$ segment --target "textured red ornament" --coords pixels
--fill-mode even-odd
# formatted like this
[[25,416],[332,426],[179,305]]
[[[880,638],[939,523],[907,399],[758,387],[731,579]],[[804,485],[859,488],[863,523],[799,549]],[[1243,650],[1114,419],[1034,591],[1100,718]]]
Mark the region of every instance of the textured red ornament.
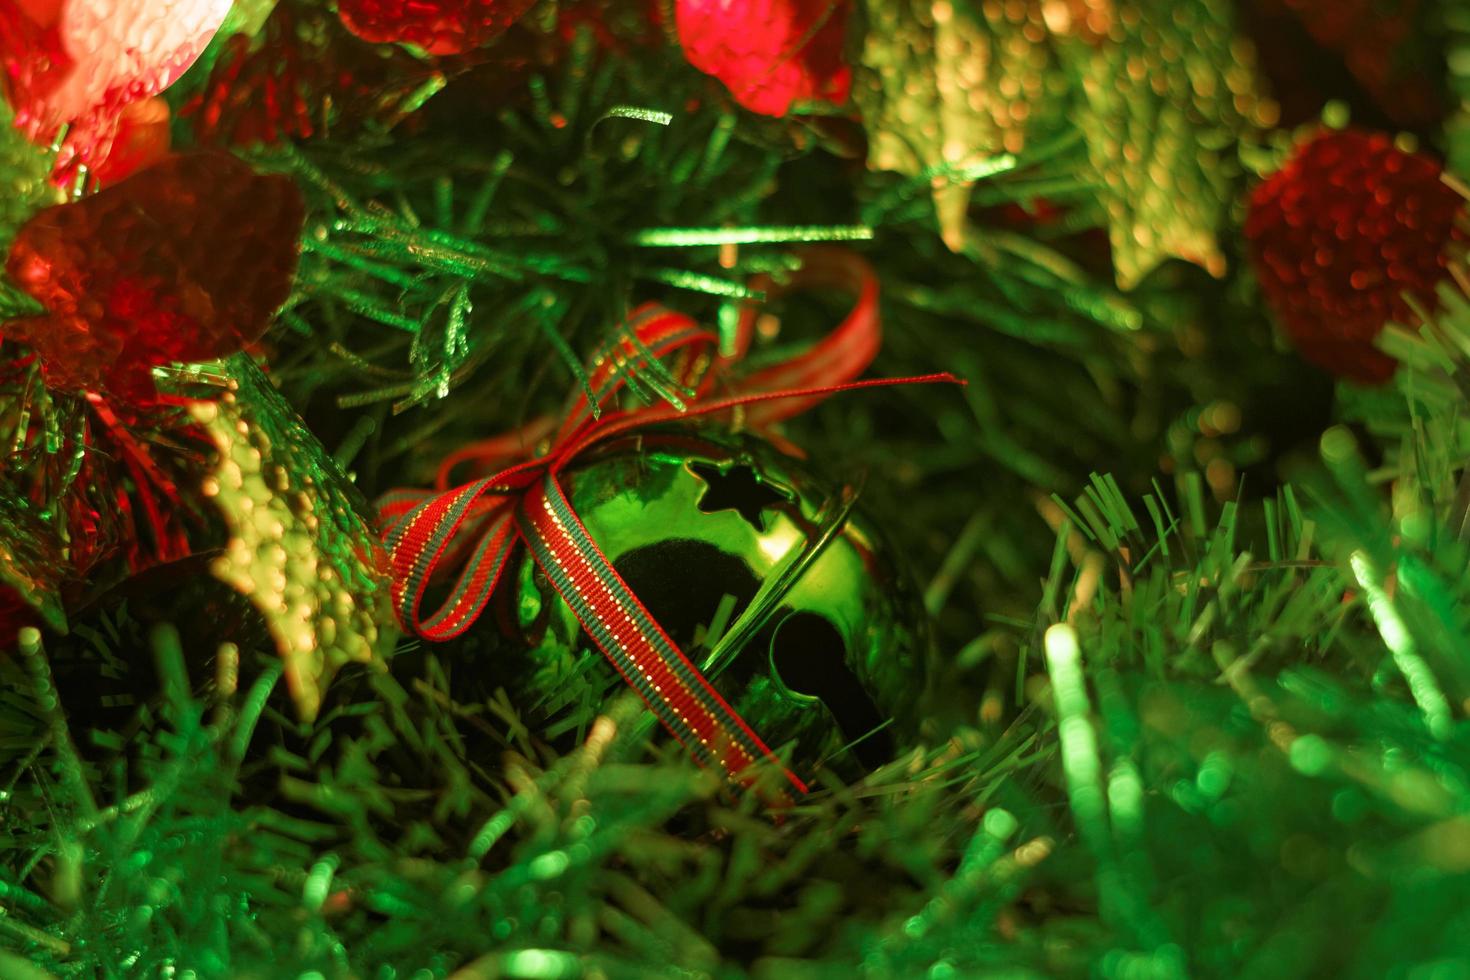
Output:
[[46,314],[10,323],[6,336],[32,346],[40,356],[48,384],[63,388],[105,390],[133,402],[152,398],[151,366],[224,356],[257,339],[287,295],[297,259],[297,244],[305,210],[298,190],[287,177],[255,175],[243,162],[223,153],[201,152],[171,157],[91,197],[41,210],[24,225],[14,242],[5,268],[14,281],[46,308]]
[[842,57],[848,11],[846,0],[678,0],[675,11],[678,36],[688,62],[700,70],[716,77],[727,86],[738,103],[753,112],[783,117],[795,102],[845,103],[851,91],[852,71]]
[[434,55],[459,54],[481,46],[509,28],[534,4],[534,0],[339,0],[338,11],[344,25],[357,36],[374,43],[406,43],[415,45]]
[[1366,383],[1382,383],[1392,376],[1397,362],[1374,347],[1374,341],[1388,321],[1404,321],[1412,313],[1403,297],[1408,292],[1433,305],[1435,285],[1447,275],[1446,244],[1462,235],[1454,226],[1464,200],[1440,180],[1441,166],[1425,156],[1399,151],[1387,135],[1349,130],[1323,133],[1300,146],[1285,167],[1253,191],[1245,229],[1253,265],[1269,302],[1295,346],[1305,358],[1340,377]]
[[71,127],[57,165],[58,175],[65,177],[79,164],[93,165],[106,157],[117,130],[119,117],[127,106],[161,92],[184,72],[213,37],[229,8],[230,0],[5,0],[0,3],[0,63],[4,69],[7,95],[15,111],[15,124],[34,141],[50,143],[64,124]]

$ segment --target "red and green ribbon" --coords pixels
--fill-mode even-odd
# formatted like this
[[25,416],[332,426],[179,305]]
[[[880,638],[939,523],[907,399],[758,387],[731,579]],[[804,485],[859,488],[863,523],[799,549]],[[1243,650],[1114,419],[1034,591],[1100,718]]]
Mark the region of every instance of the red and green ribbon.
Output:
[[[390,555],[394,609],[403,628],[429,640],[446,640],[464,633],[482,613],[518,545],[524,545],[597,646],[667,728],[702,766],[718,766],[739,783],[752,784],[762,763],[772,763],[783,777],[777,789],[761,784],[773,805],[786,804],[807,789],[693,665],[622,579],[574,512],[559,481],[560,472],[592,447],[614,437],[662,423],[731,416],[747,428],[761,429],[806,410],[831,394],[865,388],[931,382],[960,383],[950,374],[855,382],[874,357],[881,341],[877,282],[865,261],[839,249],[812,249],[785,289],[798,285],[842,288],[857,295],[852,311],[831,333],[801,354],[744,376],[737,369],[754,332],[758,306],[749,302],[742,311],[733,341],[722,355],[717,335],[682,315],[651,304],[635,310],[621,335],[591,360],[586,387],[559,417],[545,416],[517,430],[467,446],[444,460],[433,491],[395,491],[379,500],[379,516]],[[687,403],[618,408],[615,404],[631,373],[646,372],[657,360],[681,389],[693,393]],[[446,601],[427,618],[420,613],[425,590],[439,572],[457,567],[460,573]],[[493,474],[451,488],[452,471],[467,462]],[[769,295],[779,288],[760,280],[751,286]]]

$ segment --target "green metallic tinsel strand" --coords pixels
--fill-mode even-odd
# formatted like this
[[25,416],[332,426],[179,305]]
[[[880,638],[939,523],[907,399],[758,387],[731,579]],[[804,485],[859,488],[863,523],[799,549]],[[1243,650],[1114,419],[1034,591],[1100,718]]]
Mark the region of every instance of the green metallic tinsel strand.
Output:
[[1101,760],[1082,668],[1077,632],[1070,625],[1058,624],[1048,629],[1044,637],[1045,658],[1055,698],[1062,765],[1066,779],[1068,796],[1079,832],[1096,862],[1099,897],[1104,917],[1125,920],[1130,918],[1116,862],[1116,855],[1109,828]]
[[419,278],[404,271],[398,266],[373,261],[312,234],[307,234],[302,239],[303,252],[314,253],[343,264],[356,271],[410,291],[421,290],[423,285]]
[[514,160],[514,156],[509,150],[500,150],[492,160],[490,171],[477,189],[463,216],[460,226],[461,234],[474,235],[482,231],[486,217],[504,178]]
[[742,284],[725,279],[684,269],[666,268],[647,268],[634,270],[639,278],[713,296],[744,299],[750,298],[759,299],[764,294],[750,290]]
[[648,247],[685,247],[736,244],[781,243],[785,244],[842,241],[869,241],[875,234],[870,226],[857,225],[853,226],[753,226],[729,228],[649,228],[634,233],[627,238],[630,244]]
[[94,818],[99,808],[91,790],[86,768],[73,742],[52,673],[44,651],[40,631],[32,627],[24,627],[18,633],[18,649],[31,677],[35,700],[48,724],[51,744],[57,755],[58,775],[62,784],[67,790],[71,801],[79,810],[83,818]]
[[608,109],[593,127],[606,120],[619,118],[637,120],[663,126],[667,126],[671,124],[674,118],[671,113],[660,110],[628,105],[618,105]]
[[1368,607],[1395,665],[1408,683],[1410,692],[1423,712],[1430,731],[1436,738],[1447,738],[1451,735],[1453,718],[1449,704],[1428,664],[1418,652],[1414,638],[1395,603],[1382,586],[1380,575],[1365,551],[1357,550],[1350,555],[1349,562],[1355,579],[1366,595]]

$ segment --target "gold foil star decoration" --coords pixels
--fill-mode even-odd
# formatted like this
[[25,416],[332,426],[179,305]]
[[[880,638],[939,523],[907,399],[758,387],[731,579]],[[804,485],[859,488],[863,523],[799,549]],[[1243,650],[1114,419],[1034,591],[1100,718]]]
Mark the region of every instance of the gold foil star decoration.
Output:
[[224,517],[232,535],[224,553],[212,565],[213,574],[250,598],[262,615],[285,663],[287,684],[302,718],[314,718],[330,678],[347,662],[380,662],[395,638],[382,546],[365,517],[366,508],[354,486],[249,359],[239,355],[229,362],[235,386],[216,401],[193,403],[190,414],[209,434],[220,455],[202,490]]
[[1001,153],[1021,154],[1029,144],[1072,129],[1082,134],[1108,228],[1118,284],[1128,290],[1169,257],[1186,259],[1220,276],[1225,262],[1216,235],[1235,197],[1240,168],[1233,149],[1242,136],[1275,122],[1276,106],[1258,93],[1253,49],[1235,33],[1231,7],[1223,0],[901,0],[871,6],[855,93],[870,139],[869,166],[932,179],[939,231],[950,248],[959,249],[967,239],[970,185],[964,172]]
[[1223,0],[1138,0],[1118,5],[1102,43],[1072,37],[1057,43],[1063,61],[1080,80],[1083,98],[1074,118],[1084,137],[1106,215],[1118,286],[1130,290],[1167,258],[1179,258],[1196,264],[1218,277],[1226,270],[1217,235],[1235,198],[1240,167],[1234,150],[1243,135],[1276,122],[1276,104],[1259,94],[1253,48],[1236,35],[1230,6]]
[[1020,153],[1041,116],[1062,110],[1067,84],[1050,51],[1047,16],[1072,23],[1077,0],[896,0],[867,7],[868,24],[854,96],[862,111],[869,138],[869,167],[914,176],[930,174],[941,233],[951,249],[963,244],[971,185],[963,172],[1001,153]]

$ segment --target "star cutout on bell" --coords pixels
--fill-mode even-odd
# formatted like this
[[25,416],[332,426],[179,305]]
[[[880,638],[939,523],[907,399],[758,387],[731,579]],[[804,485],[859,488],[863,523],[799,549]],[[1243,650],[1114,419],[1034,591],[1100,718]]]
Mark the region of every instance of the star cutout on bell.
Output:
[[791,503],[792,493],[762,479],[752,466],[742,463],[733,463],[722,466],[708,463],[695,462],[689,464],[690,470],[707,485],[698,503],[699,510],[704,513],[713,513],[725,510],[735,510],[753,527],[762,532],[765,528],[765,512],[768,508]]

